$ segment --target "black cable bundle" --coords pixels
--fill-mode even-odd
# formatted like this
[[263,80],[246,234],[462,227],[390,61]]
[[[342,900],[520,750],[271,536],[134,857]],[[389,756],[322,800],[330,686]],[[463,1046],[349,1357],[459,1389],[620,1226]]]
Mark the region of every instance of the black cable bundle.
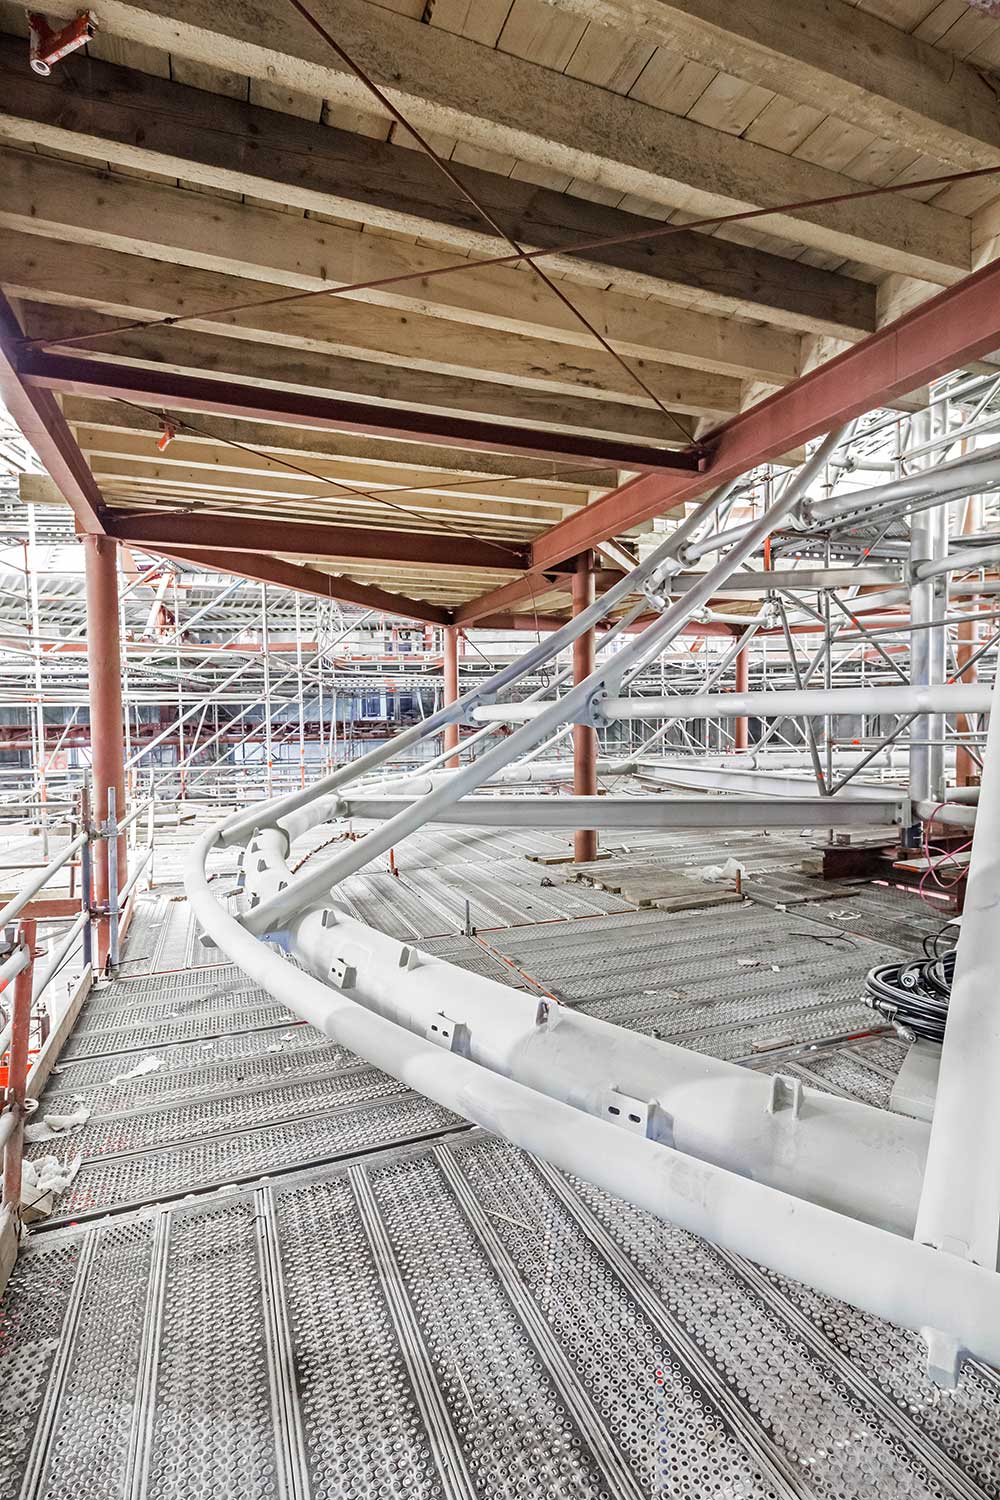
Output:
[[865,1003],[891,1021],[899,1034],[908,1040],[920,1039],[940,1043],[944,1037],[950,993],[954,974],[956,950],[952,948],[940,955],[937,936],[933,941],[933,950],[926,958],[898,964],[885,964],[874,967],[866,977]]

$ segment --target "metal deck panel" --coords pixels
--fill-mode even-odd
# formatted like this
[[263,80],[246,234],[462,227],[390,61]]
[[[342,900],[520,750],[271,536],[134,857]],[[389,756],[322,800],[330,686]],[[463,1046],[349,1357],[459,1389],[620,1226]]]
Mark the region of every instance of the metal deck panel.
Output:
[[[0,1314],[0,1496],[39,1500],[124,1500],[225,1496],[246,1500],[343,1500],[366,1497],[631,1500],[1000,1500],[1000,1376],[974,1366],[954,1393],[927,1385],[920,1340],[753,1267],[531,1159],[411,1093],[298,1022],[199,941],[180,904],[157,893],[132,929],[123,980],[94,990],[42,1106],[63,1111],[78,1098],[93,1112],[85,1127],[41,1150],[85,1157],[76,1181],[21,1257]],[[396,851],[404,873],[361,876],[370,919],[420,930],[421,947],[481,975],[564,996],[584,1009],[762,1069],[798,1072],[810,1084],[883,1105],[905,1050],[892,1035],[773,1059],[753,1049],[768,1040],[813,1041],[873,1024],[858,999],[866,967],[941,923],[911,895],[866,888],[846,900],[781,911],[765,905],[678,914],[601,908],[566,866],[541,866],[523,856],[560,843],[551,836],[427,828]],[[671,836],[650,839],[644,852],[674,866],[733,858],[792,873],[804,841]],[[470,881],[479,912],[504,921],[466,936],[462,881]],[[188,963],[164,974],[128,967],[129,955],[181,955]],[[161,1065],[143,1076],[119,1078],[148,1057]]]

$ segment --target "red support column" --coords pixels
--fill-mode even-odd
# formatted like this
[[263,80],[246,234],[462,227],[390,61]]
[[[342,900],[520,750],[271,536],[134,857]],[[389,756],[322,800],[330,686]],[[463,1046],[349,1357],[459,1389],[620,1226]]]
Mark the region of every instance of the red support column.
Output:
[[[459,629],[458,625],[446,625],[443,630],[444,646],[444,676],[443,707],[458,701],[458,651]],[[457,749],[459,741],[459,727],[456,723],[445,726],[444,735],[444,749]],[[456,754],[445,762],[446,767],[457,768],[459,764],[459,758]]]
[[[967,663],[977,648],[979,629],[978,621],[959,624],[956,657],[959,679],[963,682],[975,682],[978,677],[977,666],[967,667]],[[956,751],[956,784],[961,787],[978,784],[981,772],[979,766],[965,747],[961,744]],[[983,529],[983,497],[976,496],[967,498],[963,520],[962,535],[975,534]],[[959,714],[956,718],[956,728],[959,733],[969,735],[974,727],[968,716]],[[968,608],[976,610],[980,601],[974,597],[968,600]],[[961,452],[965,452],[967,444],[963,443]]]
[[[94,788],[94,821],[101,824],[108,816],[108,788],[115,787],[116,819],[125,817],[124,729],[121,681],[117,544],[112,538],[90,533],[82,538],[85,551],[91,753]],[[109,899],[107,842],[99,841],[96,848],[95,871],[95,902],[105,906]],[[97,972],[103,970],[110,939],[108,920],[98,922]],[[127,878],[127,862],[124,838],[118,837],[118,889],[122,890]]]
[[[21,1197],[23,1145],[23,1112],[25,1107],[33,981],[33,968],[31,962],[15,976],[13,988],[12,1027],[8,1076],[8,1103],[22,1118],[8,1144],[4,1156],[3,1201],[19,1214]],[[20,924],[19,939],[33,957],[35,947],[36,923],[34,919],[25,919]]]
[[[745,647],[736,655],[735,668],[735,690],[737,694],[745,694],[748,690],[748,659],[747,648]],[[740,716],[735,719],[734,730],[734,751],[739,752],[747,751],[748,746],[748,717]]]
[[[597,732],[588,725],[575,724],[573,730],[574,770],[574,795],[597,795]],[[595,578],[592,552],[588,551],[577,556],[572,588],[572,604],[574,617],[595,601]],[[589,676],[594,669],[595,631],[592,627],[579,636],[573,646],[573,667],[574,683],[578,684]],[[574,837],[574,856],[578,864],[595,859],[597,852],[597,834],[595,830],[577,830]]]
[[[976,666],[965,667],[976,648],[977,623],[961,623],[958,628],[958,642],[956,650],[956,662],[959,669],[958,680],[967,683],[975,682],[978,676]],[[956,754],[956,784],[961,787],[979,784],[980,768],[964,746],[959,744]],[[956,729],[963,734],[969,734],[972,730],[972,722],[965,714],[956,716]]]

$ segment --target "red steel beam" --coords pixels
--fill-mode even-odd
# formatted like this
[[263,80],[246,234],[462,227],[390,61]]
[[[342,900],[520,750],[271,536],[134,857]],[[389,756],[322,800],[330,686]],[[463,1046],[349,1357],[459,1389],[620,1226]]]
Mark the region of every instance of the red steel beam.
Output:
[[[499,614],[482,619],[478,622],[478,628],[520,631],[556,630],[568,623],[572,616],[567,614],[556,615],[550,614],[536,616],[532,613]],[[680,628],[679,635],[697,637],[709,636],[733,639],[739,632],[739,627],[716,621],[698,622],[693,620]],[[638,617],[626,630],[627,634],[636,633],[649,625],[656,617],[652,613]],[[820,624],[815,629],[823,629]]]
[[1000,264],[999,260],[949,288],[725,424],[701,441],[709,462],[699,474],[683,476],[644,475],[611,492],[549,529],[532,543],[532,568],[547,569],[610,537],[742,475],[755,465],[783,454],[896,397],[902,396],[972,360],[988,355],[1000,346]]
[[266,555],[171,545],[152,549],[172,559],[194,563],[206,568],[327,598],[380,610],[392,615],[432,624],[447,624],[451,618],[450,612],[433,604],[345,578],[332,576],[319,570]]
[[17,368],[17,344],[24,334],[10,304],[0,290],[0,393],[11,415],[73,511],[79,532],[99,534],[103,532],[104,501],[93,475],[53,395],[48,390],[32,388],[23,382]]
[[456,625],[467,626],[481,622],[485,616],[505,613],[516,605],[531,601],[541,595],[546,595],[555,590],[569,594],[572,586],[573,573],[555,574],[550,578],[541,578],[537,575],[528,574],[459,606],[454,613]]
[[337,398],[174,372],[164,368],[146,369],[108,358],[94,359],[45,352],[24,346],[17,356],[17,373],[27,386],[83,396],[120,399],[183,411],[198,411],[288,425],[418,441],[476,452],[493,452],[545,459],[555,458],[598,467],[614,466],[647,472],[686,473],[698,466],[698,455],[585,433],[567,433],[491,422],[487,420]]
[[110,511],[106,523],[108,533],[133,545],[149,546],[158,551],[169,551],[173,545],[259,554],[268,552],[418,565],[444,565],[463,568],[522,569],[529,565],[529,549],[514,542],[493,542],[460,536],[368,528],[209,514]]

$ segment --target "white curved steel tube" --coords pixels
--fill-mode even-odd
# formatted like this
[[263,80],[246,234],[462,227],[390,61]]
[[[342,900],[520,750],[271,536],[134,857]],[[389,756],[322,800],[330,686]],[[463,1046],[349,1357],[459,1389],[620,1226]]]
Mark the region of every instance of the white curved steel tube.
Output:
[[913,803],[914,814],[922,821],[938,823],[961,828],[974,829],[977,821],[977,810],[975,806],[964,805],[950,800],[954,789],[949,790],[949,801],[942,803],[936,803],[931,800],[919,800]]
[[[973,1264],[683,1152],[675,1146],[634,1133],[491,1070],[419,1036],[296,968],[257,940],[215,902],[205,871],[206,857],[221,837],[215,828],[197,841],[185,879],[194,912],[217,947],[304,1021],[443,1106],[574,1174],[667,1220],[872,1313],[917,1332],[944,1330],[956,1347],[990,1363],[1000,1363],[1000,1277]],[[362,927],[366,945],[374,934]]]
[[[751,525],[736,547],[642,635],[557,701],[528,706],[536,712],[509,738],[459,770],[357,784],[402,748],[398,740],[308,789],[229,819],[197,842],[187,874],[187,893],[209,939],[297,1016],[453,1112],[674,1223],[898,1324],[929,1335],[939,1376],[954,1374],[940,1345],[1000,1364],[1000,1277],[988,1269],[913,1240],[928,1131],[921,1123],[703,1057],[479,978],[365,927],[332,905],[331,887],[427,821],[442,818],[481,820],[487,814],[461,798],[501,774],[556,726],[630,703],[615,697],[624,674],[675,637],[687,617],[788,513],[839,440],[831,436],[770,513]],[[367,812],[388,813],[379,829],[295,876],[287,862],[292,839],[329,818]],[[252,910],[239,921],[214,901],[204,864],[216,843],[247,845],[244,869]],[[714,712],[830,712],[828,692],[709,696]],[[409,744],[483,704],[484,689],[415,728]],[[895,712],[906,688],[846,694],[872,712]],[[986,708],[976,684],[948,688],[945,711]],[[580,801],[551,797],[527,813],[579,821]],[[642,700],[634,716],[690,709],[697,699]],[[661,548],[657,568],[640,570],[652,588],[673,571]],[[276,935],[304,967],[293,967],[255,933]],[[490,680],[493,693],[530,669],[524,660]],[[633,816],[622,798],[605,816]],[[623,581],[621,597],[636,587],[636,574]]]

